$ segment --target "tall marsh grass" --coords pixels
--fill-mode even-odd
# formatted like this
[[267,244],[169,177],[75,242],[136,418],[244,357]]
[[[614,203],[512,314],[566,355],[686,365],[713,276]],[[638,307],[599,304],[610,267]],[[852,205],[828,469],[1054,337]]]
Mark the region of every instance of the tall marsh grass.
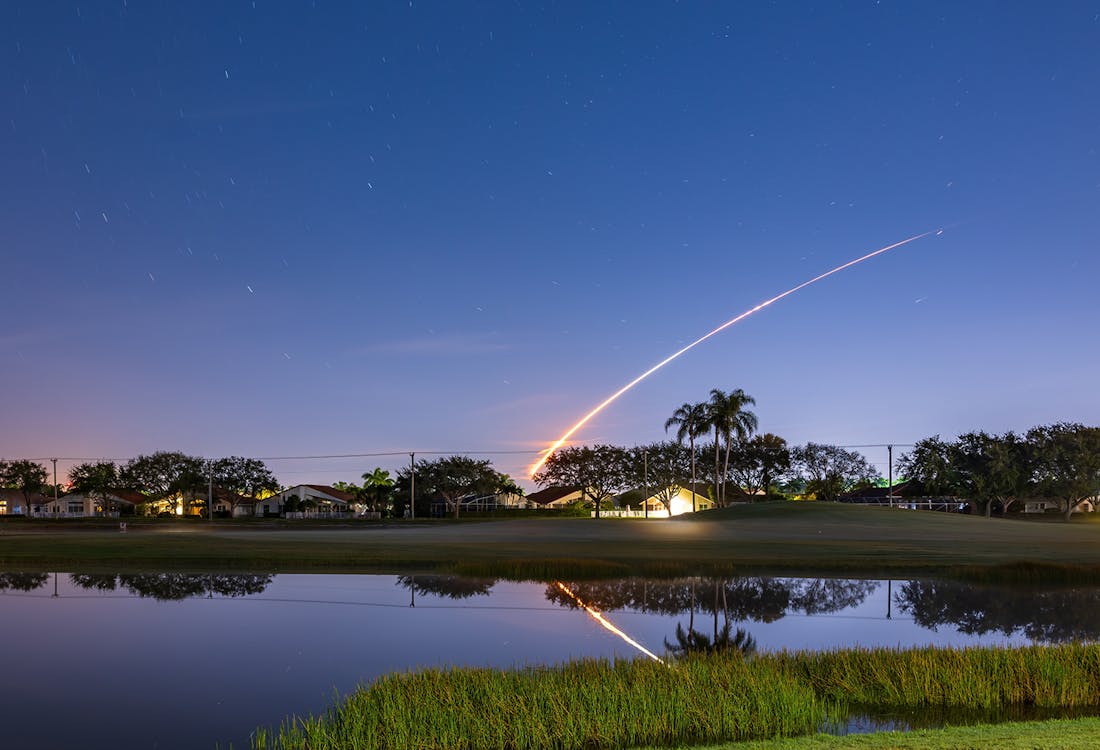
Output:
[[276,731],[258,730],[252,743],[255,750],[330,749],[565,750],[696,744],[808,734],[845,713],[849,705],[892,707],[950,706],[992,708],[1013,706],[1082,707],[1100,704],[1100,646],[1067,645],[1010,649],[886,649],[766,654],[746,660],[736,656],[689,657],[669,667],[650,661],[583,660],[556,666],[511,670],[457,668],[388,675],[360,689],[322,716],[290,720]]
[[933,706],[993,709],[1009,706],[1033,706],[1043,708],[1074,708],[1100,705],[1100,645],[1033,646],[1009,649],[976,648],[964,649],[923,648],[902,650],[880,649],[778,654],[767,657],[786,675],[811,686],[817,695],[830,701],[884,706],[911,707]]
[[613,748],[658,744],[691,744],[717,738],[744,739],[809,733],[827,718],[826,705],[815,697],[809,687],[770,670],[759,671],[740,659],[694,659],[670,668],[654,662],[587,660],[556,666],[507,671],[457,668],[386,676],[359,690],[325,716],[288,722],[274,735],[258,731],[253,748],[362,748],[452,748],[456,750]]

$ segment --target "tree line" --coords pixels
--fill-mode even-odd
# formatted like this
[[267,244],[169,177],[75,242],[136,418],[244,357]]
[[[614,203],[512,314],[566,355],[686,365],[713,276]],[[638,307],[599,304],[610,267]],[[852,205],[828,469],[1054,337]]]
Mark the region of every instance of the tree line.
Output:
[[905,476],[919,481],[927,494],[964,497],[976,512],[990,516],[995,509],[1004,514],[1016,503],[1024,499],[1041,498],[1055,501],[1067,521],[1081,501],[1100,495],[1100,427],[1088,427],[1078,423],[1061,422],[1049,425],[1037,426],[1020,435],[1011,431],[998,435],[982,431],[966,433],[953,440],[944,440],[938,435],[921,440],[899,460],[899,468]]
[[[681,404],[664,423],[666,432],[675,427],[675,439],[631,447],[604,445],[566,447],[549,456],[532,479],[541,486],[571,486],[579,488],[598,513],[617,494],[637,490],[657,500],[671,513],[672,501],[682,487],[710,499],[718,506],[778,491],[824,500],[835,500],[843,492],[874,483],[882,477],[861,453],[836,446],[810,442],[802,446],[789,446],[786,440],[772,433],[755,434],[759,418],[746,407],[755,405],[755,399],[739,389],[728,392],[713,388],[707,401]],[[706,491],[696,492],[701,480],[707,484]]]
[[[0,487],[19,490],[23,496],[25,507],[29,508],[33,498],[55,491],[60,495],[69,492],[81,493],[96,501],[107,512],[118,510],[113,499],[121,491],[132,491],[139,494],[148,508],[165,501],[179,508],[182,515],[194,515],[200,509],[208,514],[207,495],[230,506],[230,513],[241,503],[269,497],[285,489],[262,460],[237,456],[215,459],[206,459],[175,451],[161,451],[137,457],[121,464],[111,461],[86,462],[73,466],[68,473],[68,484],[63,487],[50,485],[46,466],[31,460],[0,461]],[[415,489],[419,515],[427,516],[431,499],[441,499],[457,517],[462,500],[473,495],[492,495],[506,491],[521,495],[524,491],[507,475],[496,471],[489,461],[457,455],[428,460],[421,459],[393,476],[381,467],[362,474],[362,483],[339,481],[331,486],[352,496],[355,503],[386,516],[402,517],[407,509],[410,492]],[[298,498],[290,498],[285,505],[287,511],[308,510],[297,506]]]
[[[603,444],[562,447],[547,458],[532,479],[541,487],[576,487],[596,514],[617,502],[656,500],[671,513],[673,500],[682,488],[722,506],[736,500],[780,496],[833,501],[846,492],[881,482],[881,474],[859,451],[813,442],[792,446],[775,433],[757,433],[759,418],[748,408],[757,402],[740,388],[727,392],[712,388],[707,400],[677,406],[663,426],[672,439],[631,447]],[[898,476],[917,481],[924,495],[954,497],[967,501],[975,513],[1006,512],[1021,499],[1039,497],[1056,501],[1067,520],[1081,501],[1100,494],[1100,428],[1064,422],[998,435],[972,431],[950,442],[935,436],[921,440],[898,460]],[[110,511],[113,493],[133,489],[151,502],[176,500],[185,516],[204,506],[209,490],[233,508],[240,502],[265,498],[283,489],[263,460],[235,456],[210,460],[176,452],[156,452],[119,464],[109,461],[85,462],[70,469],[68,488],[99,500]],[[524,492],[509,475],[497,471],[489,460],[456,455],[416,461],[394,475],[380,467],[362,474],[362,483],[337,482],[332,486],[353,496],[355,502],[385,516],[428,515],[432,501],[440,502],[456,517],[469,498]],[[0,461],[0,486],[21,491],[29,508],[31,496],[52,489],[45,466],[30,460]]]

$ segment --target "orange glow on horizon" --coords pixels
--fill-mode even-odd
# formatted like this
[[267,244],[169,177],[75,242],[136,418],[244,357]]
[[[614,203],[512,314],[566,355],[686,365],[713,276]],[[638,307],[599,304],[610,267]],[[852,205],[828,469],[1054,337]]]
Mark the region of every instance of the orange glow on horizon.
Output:
[[552,454],[560,448],[581,428],[613,402],[647,377],[704,341],[758,311],[806,287],[859,263],[886,252],[932,234],[942,234],[943,229],[924,232],[866,254],[804,282],[751,308],[731,319],[672,354],[638,376],[604,400],[580,419],[544,452],[536,462],[529,467],[529,477],[533,477]]

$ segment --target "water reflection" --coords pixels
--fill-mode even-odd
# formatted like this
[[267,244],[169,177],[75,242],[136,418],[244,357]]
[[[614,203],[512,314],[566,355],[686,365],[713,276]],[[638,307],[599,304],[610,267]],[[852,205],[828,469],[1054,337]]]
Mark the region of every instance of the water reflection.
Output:
[[665,639],[664,644],[667,651],[674,657],[692,654],[725,654],[738,653],[743,656],[749,656],[756,653],[756,640],[743,629],[739,628],[733,633],[730,622],[725,622],[721,630],[715,632],[713,638],[699,631],[692,629],[685,631],[681,623],[677,623],[674,644]]
[[947,624],[966,634],[1000,633],[1006,636],[1019,632],[1034,641],[1051,643],[1100,639],[1100,589],[1084,588],[1036,590],[1031,588],[978,586],[948,581],[918,580],[904,583],[896,597],[899,608],[912,616],[916,623],[932,630]]
[[122,589],[142,598],[151,598],[160,601],[177,601],[190,598],[217,595],[227,597],[240,597],[262,593],[275,577],[269,574],[206,574],[154,573],[150,574],[70,574],[69,578],[73,585],[83,589],[105,592]]
[[[1047,590],[978,586],[938,581],[881,582],[766,577],[604,581],[570,584],[580,602],[591,602],[615,629],[592,625],[594,617],[557,585],[435,575],[221,575],[182,573],[54,573],[0,572],[0,603],[9,643],[47,644],[49,648],[8,648],[3,661],[5,679],[47,698],[11,707],[1,747],[158,747],[164,750],[220,746],[248,747],[248,734],[256,725],[274,725],[293,712],[324,712],[333,697],[384,674],[447,665],[504,668],[585,658],[633,658],[647,649],[656,655],[722,650],[836,649],[860,646],[1019,645],[1035,640],[1100,637],[1100,588]],[[158,689],[132,692],[126,722],[115,722],[117,696],[103,690],[104,674],[130,685],[154,685]],[[178,702],[164,701],[163,695],[186,695],[195,708],[181,724]],[[921,718],[869,716],[864,720],[915,725]],[[95,634],[96,649],[74,635],[74,623]],[[1019,633],[1005,638],[965,634],[990,631]],[[66,721],[57,721],[57,705],[64,705]],[[323,637],[286,636],[323,631]],[[124,653],[141,653],[141,658],[117,658]]]
[[[718,650],[753,637],[747,633],[739,640],[739,631],[731,623],[773,623],[791,615],[812,616],[845,612],[859,606],[885,582],[848,579],[803,579],[758,576],[652,580],[637,578],[592,582],[564,582],[564,588],[548,583],[542,597],[557,608],[582,609],[580,602],[602,612],[617,611],[664,615],[687,615],[678,632],[666,640],[669,651]],[[1100,640],[1100,587],[1040,589],[1020,586],[985,586],[943,580],[923,579],[893,582],[888,604],[923,628],[934,631],[947,627],[969,636],[997,634],[1043,643]],[[201,597],[246,597],[261,594],[275,581],[273,574],[208,574],[172,573],[104,574],[73,573],[67,576],[73,588],[104,593],[122,591],[137,597],[169,602]],[[407,590],[414,607],[418,596],[458,602],[493,596],[497,579],[440,575],[406,575],[390,579],[396,586]],[[44,572],[0,571],[0,593],[31,593],[50,586],[51,574]]]
[[26,592],[31,592],[45,585],[49,578],[49,573],[0,572],[0,591],[11,590]]
[[[637,578],[603,582],[570,583],[569,587],[579,598],[603,610],[620,609],[668,614],[703,612],[737,621],[772,622],[794,612],[809,615],[831,613],[859,605],[880,585],[875,581],[836,579],[799,579],[764,577],[740,577],[736,578],[697,578],[672,581],[655,581]],[[553,586],[547,586],[545,598],[561,606],[575,608],[577,603]]]
[[465,599],[476,596],[488,596],[497,579],[473,578],[466,578],[457,576],[437,575],[397,576],[397,585],[409,589],[413,596],[418,595],[430,595],[457,600]]

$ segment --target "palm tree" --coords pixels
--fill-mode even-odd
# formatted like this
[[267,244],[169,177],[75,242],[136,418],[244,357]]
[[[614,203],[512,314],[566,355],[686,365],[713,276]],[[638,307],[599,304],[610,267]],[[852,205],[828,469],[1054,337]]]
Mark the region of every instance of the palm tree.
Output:
[[370,501],[372,511],[379,511],[378,506],[388,499],[395,485],[395,481],[386,470],[377,467],[371,472],[362,474],[363,483],[362,488],[363,493]]
[[689,440],[691,459],[691,486],[693,513],[696,509],[695,494],[696,461],[695,444],[695,438],[702,434],[707,429],[708,407],[703,403],[690,404],[684,402],[665,423],[666,433],[672,425],[678,426],[676,437],[677,441],[682,443],[685,437]]
[[[715,475],[722,478],[720,494],[720,501],[723,506],[726,501],[725,482],[733,438],[744,441],[757,429],[758,421],[755,414],[744,408],[749,405],[755,405],[755,399],[739,388],[727,394],[719,389],[711,389],[710,400],[706,405],[708,427],[713,427],[715,431]],[[725,455],[722,470],[718,471],[718,442],[721,437],[725,443]]]
[[723,627],[717,631],[713,640],[705,634],[690,628],[685,632],[681,623],[677,623],[675,636],[677,644],[672,644],[666,638],[665,643],[666,650],[673,656],[686,656],[695,652],[708,655],[721,653],[738,654],[744,657],[753,655],[756,651],[757,646],[754,638],[743,629],[732,630],[730,623],[726,622]]

